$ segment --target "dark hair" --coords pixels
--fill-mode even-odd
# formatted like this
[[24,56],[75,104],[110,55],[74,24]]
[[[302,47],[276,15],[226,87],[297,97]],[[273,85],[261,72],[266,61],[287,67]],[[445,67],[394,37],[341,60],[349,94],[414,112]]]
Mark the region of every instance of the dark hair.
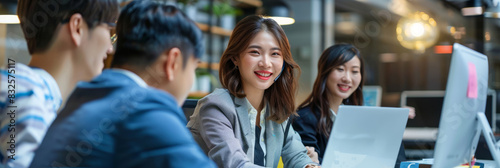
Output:
[[204,49],[201,30],[182,12],[176,6],[161,4],[147,0],[142,1],[133,1],[122,10],[118,21],[116,30],[117,36],[117,45],[116,52],[111,65],[113,67],[126,64],[140,68],[144,68],[155,62],[162,52],[168,51],[174,48],[179,48],[183,55],[183,68],[189,57],[194,54],[197,59],[203,54]]
[[282,124],[290,115],[295,114],[295,104],[294,104],[297,85],[297,78],[300,73],[300,69],[293,59],[290,50],[290,46],[287,38],[282,28],[272,19],[264,18],[261,16],[252,15],[246,17],[237,23],[229,40],[227,48],[223,54],[220,61],[219,76],[221,83],[224,88],[228,89],[230,93],[238,97],[243,97],[247,96],[243,92],[242,80],[240,74],[232,60],[233,59],[237,59],[248,47],[250,42],[259,32],[264,31],[268,32],[274,36],[278,42],[281,49],[284,62],[284,69],[280,77],[269,88],[265,90],[263,101],[269,102],[270,114],[268,119]]
[[92,29],[96,26],[102,23],[115,23],[119,13],[119,6],[117,0],[67,0],[63,1],[49,0],[19,0],[18,3],[17,13],[20,19],[20,23],[28,45],[29,54],[46,51],[51,45],[55,36],[56,36],[59,25],[70,18],[73,14],[80,13],[90,29]]
[[330,109],[328,97],[329,91],[326,83],[329,75],[335,68],[346,63],[355,57],[359,58],[361,66],[360,69],[361,76],[361,80],[359,86],[348,98],[343,100],[343,104],[348,105],[363,105],[363,100],[362,87],[364,83],[364,65],[362,57],[360,55],[359,50],[352,45],[348,44],[338,44],[330,47],[325,50],[322,54],[319,60],[318,65],[318,74],[314,83],[312,92],[304,102],[300,104],[299,108],[303,108],[310,106],[311,110],[316,116],[320,116],[318,120],[318,131],[322,133],[328,138],[333,124],[331,120],[332,113],[328,110]]

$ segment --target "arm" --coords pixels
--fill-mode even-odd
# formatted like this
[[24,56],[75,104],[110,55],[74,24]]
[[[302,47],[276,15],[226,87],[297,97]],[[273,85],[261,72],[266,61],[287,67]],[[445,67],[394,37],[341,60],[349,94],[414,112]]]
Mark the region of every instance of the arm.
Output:
[[[290,128],[287,138],[287,144],[284,145],[281,156],[282,156],[284,167],[287,167],[302,168],[309,164],[315,164],[307,154],[307,150],[306,149],[302,143],[299,134],[292,128]],[[286,122],[282,123],[286,125]]]
[[117,167],[206,167],[216,167],[214,163],[204,154],[196,143],[188,130],[185,126],[185,120],[182,121],[180,112],[171,109],[178,109],[170,107],[167,111],[151,111],[135,113],[131,115],[123,122],[118,136],[116,153],[117,157],[115,165]]
[[295,129],[300,136],[303,144],[305,146],[314,147],[314,149],[318,154],[318,158],[321,164],[322,158],[320,154],[321,153],[320,149],[316,135],[317,135],[316,128],[317,120],[313,120],[309,117],[314,117],[311,113],[307,114],[301,113],[299,117],[295,117],[292,123],[293,128]]
[[241,142],[234,134],[235,131],[228,117],[235,117],[232,119],[237,120],[236,114],[230,116],[226,116],[219,108],[214,105],[205,105],[200,108],[199,118],[200,126],[199,131],[203,140],[207,146],[209,150],[208,154],[210,158],[214,160],[218,165],[220,167],[234,168],[239,167],[259,167],[261,166],[254,165],[247,157],[245,152],[243,151]]

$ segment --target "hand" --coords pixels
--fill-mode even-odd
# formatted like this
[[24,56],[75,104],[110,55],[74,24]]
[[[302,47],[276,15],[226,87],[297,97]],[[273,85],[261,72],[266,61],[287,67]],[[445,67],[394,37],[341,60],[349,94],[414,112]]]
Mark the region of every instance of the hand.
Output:
[[313,162],[319,163],[318,154],[319,153],[315,152],[315,148],[313,147],[306,146],[307,151],[307,155],[311,158]]
[[403,106],[403,108],[407,108],[411,111],[409,111],[409,115],[408,118],[410,119],[414,119],[416,115],[415,110],[415,108],[410,106]]

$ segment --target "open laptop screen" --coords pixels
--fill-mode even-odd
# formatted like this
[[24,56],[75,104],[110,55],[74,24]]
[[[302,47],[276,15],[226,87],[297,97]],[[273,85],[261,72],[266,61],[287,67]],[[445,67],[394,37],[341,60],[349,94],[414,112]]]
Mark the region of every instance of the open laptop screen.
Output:
[[338,167],[345,168],[371,167],[384,168],[391,168],[395,165],[407,119],[408,117],[409,109],[403,108],[376,107],[360,106],[340,106],[328,142],[322,164],[324,168]]

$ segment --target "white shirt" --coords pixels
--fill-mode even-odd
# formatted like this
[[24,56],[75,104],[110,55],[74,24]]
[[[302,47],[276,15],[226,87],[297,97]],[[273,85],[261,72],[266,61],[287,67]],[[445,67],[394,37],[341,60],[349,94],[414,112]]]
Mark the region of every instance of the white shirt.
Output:
[[332,122],[334,122],[336,118],[336,113],[331,109],[329,109],[332,114],[331,118]]
[[[260,115],[260,122],[259,124],[261,129],[260,136],[260,147],[261,147],[264,154],[263,159],[264,157],[264,166],[266,163],[265,157],[266,155],[266,148],[264,136],[265,134],[265,118],[266,106],[268,105],[264,105],[264,108],[261,110]],[[249,142],[255,143],[255,130],[256,124],[255,126],[257,115],[257,111],[246,98],[245,98],[248,107],[250,107],[248,110],[248,116],[250,120],[251,134],[253,138],[249,140],[251,141]],[[249,148],[246,154],[252,163],[254,162],[254,158],[255,148]]]

